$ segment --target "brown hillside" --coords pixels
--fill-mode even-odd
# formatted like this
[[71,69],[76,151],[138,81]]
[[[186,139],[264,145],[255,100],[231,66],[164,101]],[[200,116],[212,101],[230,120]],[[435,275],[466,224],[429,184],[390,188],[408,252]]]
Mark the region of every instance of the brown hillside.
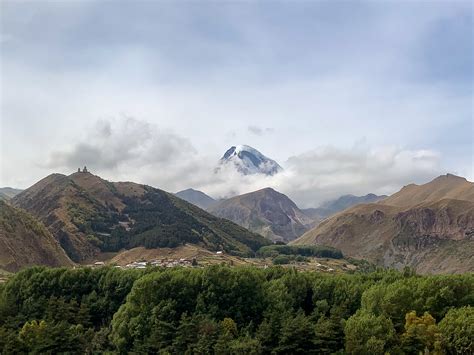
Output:
[[36,265],[59,266],[69,266],[73,264],[59,244],[43,224],[25,211],[15,208],[7,203],[0,201],[0,268],[14,273],[24,267]]
[[305,215],[287,196],[276,191],[270,188],[267,188],[257,191],[237,196],[218,203],[210,207],[208,211],[219,217],[228,219],[240,225],[264,236],[269,239],[276,241],[277,240],[290,241],[295,239],[311,228],[314,221]]
[[43,222],[49,230],[58,241],[69,256],[75,261],[79,261],[86,257],[90,257],[99,251],[98,247],[90,243],[87,239],[87,234],[79,229],[79,225],[85,220],[98,213],[101,206],[72,179],[77,173],[70,177],[60,174],[53,174],[46,177],[31,187],[25,190],[14,198],[12,201],[15,206],[25,209]]
[[341,249],[346,256],[366,259],[381,265],[400,268],[410,266],[421,272],[429,273],[474,271],[474,203],[471,199],[474,184],[462,178],[448,175],[440,177],[425,185],[409,185],[382,202],[356,206],[329,218],[294,242],[296,244],[318,244],[331,246]]

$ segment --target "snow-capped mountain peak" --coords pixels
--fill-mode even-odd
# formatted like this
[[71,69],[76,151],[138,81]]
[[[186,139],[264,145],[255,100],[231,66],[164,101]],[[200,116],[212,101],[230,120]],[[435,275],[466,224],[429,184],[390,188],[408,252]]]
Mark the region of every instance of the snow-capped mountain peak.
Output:
[[255,174],[273,175],[283,170],[279,164],[273,160],[267,157],[254,148],[247,145],[239,145],[230,147],[220,160],[219,164],[222,165],[232,163],[237,170],[244,175]]

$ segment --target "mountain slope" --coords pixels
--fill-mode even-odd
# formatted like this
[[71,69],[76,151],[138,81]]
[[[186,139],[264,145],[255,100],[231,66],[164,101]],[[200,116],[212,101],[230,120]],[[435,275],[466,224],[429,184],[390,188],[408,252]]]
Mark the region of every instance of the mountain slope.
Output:
[[367,259],[380,265],[398,267],[411,266],[420,272],[429,273],[474,271],[474,184],[464,179],[451,175],[445,175],[421,186],[409,185],[390,197],[378,203],[358,205],[329,218],[294,242],[296,244],[318,244],[331,246],[341,249],[344,254],[353,257]]
[[167,192],[144,185],[127,182],[109,182],[89,173],[79,172],[68,176],[57,174],[50,175],[12,199],[14,204],[28,210],[45,224],[71,258],[77,262],[96,255],[100,251],[115,251],[141,246],[149,248],[164,247],[173,247],[186,243],[193,243],[211,250],[222,249],[233,254],[247,254],[268,243],[264,238],[226,220],[220,219],[185,201]]
[[216,202],[213,198],[204,193],[200,191],[189,188],[190,189],[183,190],[176,193],[175,195],[180,198],[199,207],[203,209],[207,209],[208,208]]
[[328,217],[336,213],[358,204],[367,203],[371,203],[379,201],[387,197],[386,195],[379,196],[371,193],[364,196],[344,195],[334,200],[328,201],[322,204],[317,208],[310,208],[302,210],[305,214],[312,218],[316,220],[320,220]]
[[219,162],[219,166],[230,165],[232,166],[243,175],[258,174],[273,175],[283,170],[281,166],[275,161],[267,157],[254,148],[246,145],[240,145],[236,146],[229,148]]
[[295,239],[309,229],[313,221],[309,218],[286,196],[270,188],[264,189],[231,198],[223,201],[215,205],[207,210],[219,217],[226,218],[267,238],[275,241],[279,240],[288,241]]
[[41,222],[25,211],[15,208],[7,203],[0,201],[0,268],[14,273],[23,267],[35,265],[60,266],[69,266],[73,264],[57,241]]
[[4,200],[8,200],[12,198],[16,195],[20,193],[22,190],[9,187],[2,187],[4,188],[0,188],[0,199]]

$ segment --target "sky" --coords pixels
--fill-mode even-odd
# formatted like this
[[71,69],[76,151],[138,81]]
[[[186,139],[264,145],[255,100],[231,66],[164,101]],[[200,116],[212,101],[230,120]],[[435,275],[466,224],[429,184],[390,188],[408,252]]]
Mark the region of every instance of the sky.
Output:
[[[0,139],[0,186],[25,188],[53,172],[69,174],[86,164],[90,171],[112,181],[136,181],[174,192],[191,186],[219,198],[270,186],[286,194],[302,207],[310,207],[343,194],[392,193],[409,183],[423,183],[448,172],[474,180],[473,35],[473,5],[471,1],[97,1],[5,1],[0,1]],[[242,176],[230,170],[214,174],[217,161],[231,145],[248,144],[276,161],[286,170],[274,177]]]

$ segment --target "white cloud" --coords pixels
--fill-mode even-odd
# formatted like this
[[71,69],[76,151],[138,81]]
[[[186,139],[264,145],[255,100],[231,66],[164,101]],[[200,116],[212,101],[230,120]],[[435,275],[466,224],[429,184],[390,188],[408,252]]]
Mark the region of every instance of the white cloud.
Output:
[[170,191],[176,191],[190,187],[197,188],[217,198],[229,197],[267,187],[271,187],[290,196],[302,207],[316,206],[323,201],[348,193],[357,194],[376,193],[380,194],[396,192],[403,185],[414,182],[426,182],[441,173],[439,153],[429,150],[408,150],[393,146],[371,148],[363,141],[348,149],[325,146],[291,157],[284,163],[285,171],[274,176],[254,175],[243,176],[230,165],[222,166],[218,173],[214,172],[219,154],[208,156],[196,149],[189,140],[175,133],[160,129],[154,124],[128,117],[124,117],[120,119],[99,121],[65,150],[52,152],[47,163],[48,168],[74,170],[85,165],[94,173],[113,180],[130,180],[144,183]]
[[205,191],[219,197],[248,192],[269,186],[289,196],[302,207],[314,207],[326,200],[338,197],[343,194],[356,194],[360,195],[369,193],[384,194],[390,194],[409,183],[424,183],[442,173],[440,166],[440,158],[437,152],[426,150],[407,150],[397,147],[389,147],[369,148],[365,146],[355,146],[349,149],[344,149],[327,146],[289,158],[284,164],[285,171],[274,176],[241,176],[233,171],[226,171],[221,181],[213,181],[212,184],[201,186]]
[[349,193],[359,195],[370,193],[383,194],[390,194],[398,190],[401,186],[411,183],[423,183],[442,173],[440,166],[440,157],[438,153],[430,150],[407,150],[399,147],[389,146],[373,148],[365,146],[355,146],[350,149],[344,149],[332,147],[323,147],[307,153],[290,158],[286,164],[293,173],[293,177],[282,186],[282,190],[286,191],[303,205],[308,206],[315,205],[315,202],[319,202]]
[[148,167],[152,171],[160,171],[167,170],[169,175],[169,170],[178,171],[184,167],[184,170],[196,155],[196,151],[188,140],[170,131],[159,129],[156,125],[130,117],[123,117],[115,120],[100,120],[92,127],[85,130],[78,140],[64,150],[54,150],[50,155],[45,167],[54,169],[61,168],[73,169],[86,165],[92,170],[109,174],[114,173],[122,174],[128,170],[132,172]]

